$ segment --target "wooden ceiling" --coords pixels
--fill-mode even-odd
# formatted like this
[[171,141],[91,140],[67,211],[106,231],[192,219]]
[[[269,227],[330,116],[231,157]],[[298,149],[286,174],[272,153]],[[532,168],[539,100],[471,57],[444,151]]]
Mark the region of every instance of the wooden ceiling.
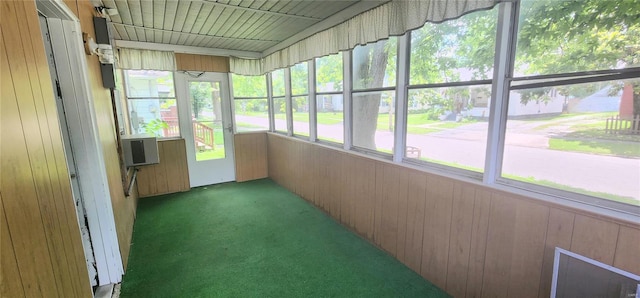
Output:
[[320,30],[337,24],[363,11],[370,9],[388,1],[372,0],[289,0],[285,1],[261,0],[108,0],[101,0],[104,7],[117,9],[118,14],[110,16],[113,35],[116,40],[167,44],[263,53],[302,39]]

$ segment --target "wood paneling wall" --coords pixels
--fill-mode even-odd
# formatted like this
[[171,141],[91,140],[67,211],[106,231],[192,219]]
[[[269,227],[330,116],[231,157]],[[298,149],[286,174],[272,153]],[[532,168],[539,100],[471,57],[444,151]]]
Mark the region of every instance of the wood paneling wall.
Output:
[[0,297],[91,297],[92,295],[66,163],[54,95],[34,1],[1,1],[0,6],[0,20],[1,117],[0,132],[1,136],[0,232],[1,246]]
[[192,54],[176,53],[175,55],[177,70],[182,71],[196,71],[215,72],[219,72],[228,73],[230,70],[229,61],[229,57],[224,57]]
[[[86,56],[97,123],[105,161],[117,235],[124,268],[127,266],[137,202],[137,194],[133,194],[127,198],[124,194],[124,190],[117,147],[116,129],[110,90],[103,87],[99,61],[96,55]],[[72,9],[80,21],[82,31],[95,38],[95,32],[93,24],[93,17],[94,7],[90,1],[80,0],[65,0],[65,4]]]
[[236,176],[236,181],[240,182],[264,178],[268,177],[267,160],[267,138],[266,133],[262,132],[257,133],[250,133],[236,134],[234,137],[234,144]]
[[640,224],[627,223],[478,185],[436,175],[394,164],[274,134],[268,134],[268,161],[269,177],[325,211],[346,226],[382,248],[422,276],[456,297],[549,297],[551,283],[554,249],[558,246],[640,275]]
[[190,190],[189,176],[187,165],[185,143],[184,139],[171,139],[167,140],[162,140],[158,141],[158,146],[160,163],[154,165],[140,166],[137,175],[137,182],[138,194],[141,198],[156,195],[186,191]]

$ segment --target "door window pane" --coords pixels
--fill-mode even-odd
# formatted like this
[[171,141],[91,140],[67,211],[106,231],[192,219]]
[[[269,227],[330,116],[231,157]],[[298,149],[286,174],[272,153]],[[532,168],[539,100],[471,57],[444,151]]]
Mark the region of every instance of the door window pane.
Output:
[[223,131],[222,112],[219,82],[189,82],[190,102],[193,132],[196,151],[196,160],[198,161],[225,158],[224,138]]

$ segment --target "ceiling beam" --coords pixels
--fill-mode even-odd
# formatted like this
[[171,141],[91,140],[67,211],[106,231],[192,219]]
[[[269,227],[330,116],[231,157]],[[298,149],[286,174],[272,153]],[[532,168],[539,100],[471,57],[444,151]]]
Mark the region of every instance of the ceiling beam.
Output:
[[305,29],[268,49],[262,52],[263,56],[266,56],[289,46],[314,34],[335,26],[344,22],[361,13],[369,10],[391,1],[392,0],[378,0],[372,1],[366,0],[368,1],[359,1],[352,5],[325,19]]
[[143,42],[120,40],[115,40],[115,47],[125,48],[144,49],[150,50],[171,51],[178,53],[206,55],[229,57],[237,57],[242,58],[257,59],[261,58],[261,53],[257,52],[233,50],[210,48],[198,47],[179,45]]
[[239,10],[243,10],[252,12],[284,17],[295,18],[309,20],[317,22],[322,20],[321,18],[311,17],[304,16],[284,13],[276,12],[265,10],[256,9],[252,8],[233,5],[221,3],[210,0],[200,0],[200,1],[222,7]]

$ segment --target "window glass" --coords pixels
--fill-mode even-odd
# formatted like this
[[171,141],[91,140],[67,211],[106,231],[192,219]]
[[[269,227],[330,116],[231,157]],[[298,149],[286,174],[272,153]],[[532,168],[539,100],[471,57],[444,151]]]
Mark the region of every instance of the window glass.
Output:
[[232,74],[233,92],[234,98],[259,97],[267,98],[266,81],[266,76],[262,75],[258,76],[248,76]]
[[175,97],[175,90],[172,72],[166,71],[142,70],[125,70],[127,95],[130,98],[160,98]]
[[343,66],[342,53],[322,57],[316,59],[316,93],[343,91]]
[[266,76],[246,76],[233,74],[232,78],[234,101],[234,113],[236,128],[236,132],[263,131],[269,129],[269,114],[266,84]]
[[490,111],[488,104],[490,97],[491,85],[477,85],[475,86],[447,87],[440,88],[414,89],[409,91],[407,123],[407,132],[405,157],[423,160],[478,172],[482,172],[484,167],[488,126],[487,121]]
[[196,160],[199,161],[225,158],[226,154],[224,147],[224,129],[222,121],[222,103],[220,82],[193,81],[189,83],[189,105],[191,108],[191,122],[194,141],[194,147]]
[[491,79],[493,75],[493,70],[498,7],[491,10],[474,12],[460,18],[436,24],[432,23],[427,23],[421,28],[411,32],[410,73],[410,84],[429,84]]
[[308,96],[298,96],[292,98],[292,104],[293,126],[293,134],[300,135],[309,136],[309,103]]
[[284,97],[280,97],[276,98],[273,98],[274,104],[275,131],[284,132],[286,133],[288,131],[287,127],[286,116],[287,118],[286,111],[286,101]]
[[291,89],[292,87],[291,94],[294,95],[304,95],[308,94],[308,66],[307,62],[303,62],[295,65],[290,68],[291,82]]
[[144,133],[161,137],[179,137],[180,135],[174,83],[172,73],[167,71],[137,70],[125,70],[124,73],[125,78],[124,83],[126,90],[127,102],[127,119],[130,126],[130,130],[132,134]]
[[393,132],[395,117],[393,109],[395,102],[395,91],[385,91],[381,92],[366,92],[353,94],[352,102],[353,106],[353,145],[362,148],[379,151],[387,153],[392,153],[394,138]]
[[638,131],[638,123],[633,122],[632,107],[637,95],[640,79],[610,81],[517,90],[510,92],[509,109],[502,172],[502,177],[636,205],[640,204],[640,134],[633,133]]
[[353,50],[353,63],[352,67],[353,75],[353,89],[358,90],[386,87],[392,87],[396,85],[396,73],[397,39],[393,37],[388,40],[383,40],[365,45],[356,46]]
[[125,94],[124,79],[124,75],[122,70],[116,70],[115,73],[115,77],[116,87],[114,90],[114,101],[116,109],[117,115],[117,130],[120,135],[131,134],[130,129],[129,121],[126,110],[127,104],[127,100]]
[[284,73],[284,69],[277,69],[279,70],[275,70],[271,73],[272,75],[272,96],[276,97],[277,96],[284,96],[285,94],[285,84]]
[[[474,12],[456,19],[437,24],[429,23],[411,33],[410,71],[410,85],[408,94],[407,113],[406,158],[421,160],[477,172],[483,172],[485,160],[488,126],[490,111],[491,85],[478,85],[476,80],[492,80],[495,49],[495,42],[498,7],[488,10]],[[424,88],[414,85],[438,84],[442,87]],[[458,83],[470,82],[465,86]],[[448,82],[456,85],[447,86]]]
[[317,95],[316,99],[317,109],[317,139],[338,143],[344,143],[344,128],[343,105],[343,94],[330,94],[328,95]]
[[236,128],[236,132],[260,131],[267,130],[269,129],[269,117],[268,102],[267,98],[257,98],[255,99],[235,99],[234,101],[235,107],[234,112]]
[[[578,72],[638,67],[640,62],[640,24],[637,17],[640,11],[637,1],[600,1],[594,0],[572,1],[548,0],[538,1],[522,0],[516,50],[514,76],[549,75],[551,79],[528,79],[512,82],[509,95],[508,116],[502,171],[502,177],[547,187],[640,206],[640,142],[637,125],[631,120],[639,114],[638,97],[640,78],[620,80],[605,76],[598,78],[588,74],[562,78],[552,76]],[[575,80],[559,85],[558,81],[564,79]],[[579,83],[580,78],[594,82]]]
[[620,1],[585,0],[578,1],[552,0],[522,0],[521,5],[517,43],[515,76],[538,75],[631,67],[640,65],[640,23],[638,19],[640,8],[637,1],[624,0]]
[[292,102],[291,104],[293,120],[293,134],[298,135],[309,136],[309,101],[308,96],[298,96],[308,94],[308,65],[306,61],[295,65],[290,68]]
[[342,53],[326,56],[316,59],[316,85],[317,139],[337,143],[344,143],[344,117],[343,113],[344,107],[344,102],[342,93],[335,93],[343,91],[343,66]]

